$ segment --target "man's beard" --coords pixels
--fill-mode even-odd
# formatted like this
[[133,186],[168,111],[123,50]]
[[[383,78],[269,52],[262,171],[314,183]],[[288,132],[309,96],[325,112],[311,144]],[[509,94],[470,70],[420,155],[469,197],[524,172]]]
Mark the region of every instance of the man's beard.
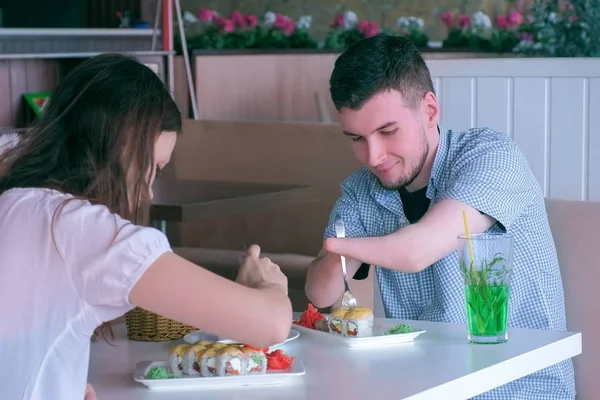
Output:
[[402,189],[414,182],[414,181],[421,172],[427,159],[429,151],[429,145],[423,136],[423,151],[418,163],[414,165],[412,169],[409,173],[405,175],[400,177],[397,181],[393,182],[383,182],[379,177],[378,179],[382,186],[388,189],[397,190]]

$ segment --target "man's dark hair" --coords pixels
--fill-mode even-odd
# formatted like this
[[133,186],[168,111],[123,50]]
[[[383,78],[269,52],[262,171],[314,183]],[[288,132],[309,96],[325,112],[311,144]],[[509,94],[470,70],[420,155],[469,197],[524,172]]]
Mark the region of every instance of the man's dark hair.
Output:
[[401,93],[409,107],[416,108],[427,92],[434,92],[433,84],[428,67],[416,47],[405,37],[387,34],[379,34],[372,37],[364,39],[352,45],[341,55],[337,59],[330,80],[330,93],[335,107],[339,111],[343,108],[358,110],[371,98],[376,94],[389,90],[395,90]]

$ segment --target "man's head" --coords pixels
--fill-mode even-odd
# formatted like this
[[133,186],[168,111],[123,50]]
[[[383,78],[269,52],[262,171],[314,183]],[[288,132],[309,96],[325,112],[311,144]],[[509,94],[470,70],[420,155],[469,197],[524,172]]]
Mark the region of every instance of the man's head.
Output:
[[439,107],[428,68],[419,52],[408,39],[398,36],[380,34],[359,42],[350,47],[337,59],[330,80],[330,93],[335,106],[338,111],[343,131],[353,140],[353,148],[357,158],[371,170],[385,187],[392,188],[408,187],[423,175],[425,165],[430,155],[431,145],[437,143],[439,115]]

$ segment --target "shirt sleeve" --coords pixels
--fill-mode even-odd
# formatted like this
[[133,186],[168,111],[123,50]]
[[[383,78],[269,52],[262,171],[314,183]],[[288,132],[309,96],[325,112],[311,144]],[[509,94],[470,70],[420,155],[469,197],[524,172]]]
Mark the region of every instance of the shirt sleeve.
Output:
[[151,264],[161,255],[171,250],[166,236],[158,230],[153,228],[138,226],[110,212],[107,207],[100,205],[91,205],[88,201],[70,200],[56,212],[52,231],[57,249],[65,265],[73,285],[83,301],[91,307],[100,321],[104,321],[116,318],[133,308],[129,301],[129,295],[133,287]]
[[[341,184],[341,195],[336,202],[330,214],[329,220],[324,235],[324,239],[336,237],[335,228],[335,219],[338,214],[344,222],[346,237],[366,237],[367,233],[360,217],[358,202],[356,196],[351,187],[346,183]],[[370,266],[369,264],[363,263],[353,277],[353,279],[360,280],[366,279],[368,275]]]
[[493,135],[487,135],[476,143],[469,144],[455,164],[454,169],[450,182],[440,199],[454,199],[462,202],[493,218],[501,225],[501,229],[506,230],[513,224],[531,203],[541,190],[525,158],[514,142],[507,138],[499,137],[500,133]]

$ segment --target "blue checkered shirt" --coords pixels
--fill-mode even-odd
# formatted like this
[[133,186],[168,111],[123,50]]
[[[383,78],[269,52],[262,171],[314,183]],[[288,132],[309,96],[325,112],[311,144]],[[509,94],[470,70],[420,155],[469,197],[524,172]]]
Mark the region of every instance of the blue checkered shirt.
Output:
[[[547,218],[543,193],[525,158],[515,143],[506,135],[487,128],[472,129],[462,132],[449,131],[440,127],[440,140],[426,194],[432,205],[444,199],[459,200],[499,221],[487,232],[507,232],[514,236],[514,261],[509,304],[509,326],[553,330],[566,330],[566,323],[563,290],[556,251]],[[386,317],[391,318],[457,323],[467,323],[463,281],[459,269],[458,256],[456,250],[419,273],[403,273],[377,266],[376,270]],[[341,184],[341,194],[332,211],[324,237],[335,237],[334,218],[339,213],[345,222],[347,237],[362,237],[387,235],[409,224],[404,213],[399,191],[384,188],[370,171],[363,167],[355,172]],[[476,397],[478,399],[508,399],[512,400],[549,399],[573,399],[575,395],[574,370],[570,359]]]

